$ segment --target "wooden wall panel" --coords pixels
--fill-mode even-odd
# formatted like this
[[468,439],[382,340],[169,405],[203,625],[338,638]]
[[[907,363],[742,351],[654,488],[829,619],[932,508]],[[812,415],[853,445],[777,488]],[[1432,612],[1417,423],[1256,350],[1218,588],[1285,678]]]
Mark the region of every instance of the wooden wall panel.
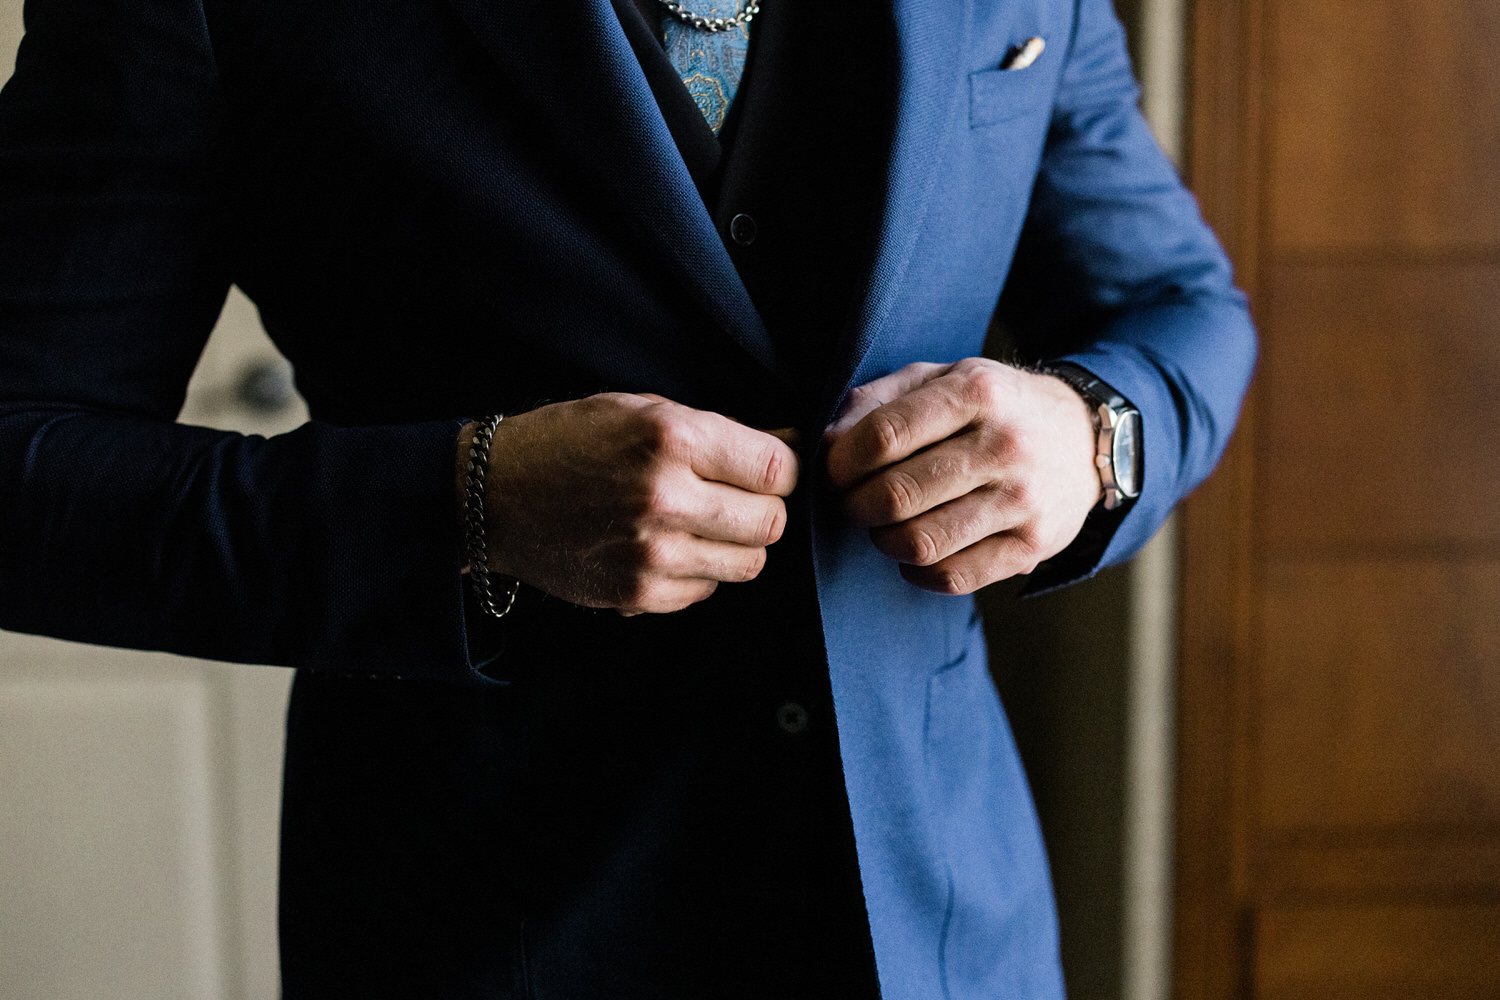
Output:
[[1492,47],[1500,32],[1500,4],[1492,0],[1280,0],[1273,5],[1269,181],[1272,240],[1278,248],[1300,250],[1402,247],[1430,251],[1500,244],[1500,102],[1500,85]]
[[1262,446],[1264,543],[1274,552],[1306,552],[1309,547],[1358,549],[1500,543],[1500,445],[1493,418],[1500,399],[1500,264],[1311,263],[1269,268],[1262,317],[1267,330],[1259,380],[1264,397]]
[[1258,823],[1261,830],[1362,830],[1366,836],[1380,829],[1500,825],[1500,561],[1386,560],[1339,563],[1272,563],[1265,584],[1263,657],[1258,672],[1257,731]]
[[1260,837],[1250,876],[1257,889],[1257,898],[1267,905],[1377,899],[1500,899],[1500,838],[1495,831],[1454,829],[1442,831],[1420,830],[1396,837],[1384,832],[1370,836],[1343,830],[1328,830],[1277,837]]
[[[1215,1000],[1237,996],[1243,968],[1240,839],[1241,791],[1235,730],[1246,721],[1238,710],[1239,653],[1250,641],[1249,603],[1254,531],[1254,440],[1258,390],[1252,385],[1243,420],[1220,466],[1181,511],[1179,526],[1183,557],[1180,591],[1178,769],[1172,996],[1181,1000]],[[1234,260],[1239,281],[1250,291],[1257,286],[1259,260],[1254,250],[1261,221],[1254,198],[1261,179],[1256,168],[1262,118],[1260,66],[1262,4],[1256,0],[1215,0],[1191,4],[1190,62],[1187,167],[1191,184],[1206,216]]]
[[1500,905],[1427,905],[1351,907],[1269,908],[1261,913],[1256,928],[1255,995],[1266,1000],[1487,1000],[1500,997],[1494,971],[1500,963]]
[[1222,467],[1184,512],[1178,870],[1174,995],[1181,1000],[1500,998],[1500,450],[1490,426],[1500,395],[1500,2],[1492,0],[1194,0],[1189,178],[1229,248],[1262,327],[1262,364],[1239,430]]

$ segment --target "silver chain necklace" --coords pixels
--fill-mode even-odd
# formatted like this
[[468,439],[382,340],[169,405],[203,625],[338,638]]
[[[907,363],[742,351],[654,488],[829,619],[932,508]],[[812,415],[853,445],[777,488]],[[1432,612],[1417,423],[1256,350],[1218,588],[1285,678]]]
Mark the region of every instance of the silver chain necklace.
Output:
[[709,18],[695,14],[689,10],[678,0],[657,0],[666,11],[685,24],[697,30],[709,32],[722,32],[748,24],[760,11],[759,0],[749,0],[748,4],[732,18]]

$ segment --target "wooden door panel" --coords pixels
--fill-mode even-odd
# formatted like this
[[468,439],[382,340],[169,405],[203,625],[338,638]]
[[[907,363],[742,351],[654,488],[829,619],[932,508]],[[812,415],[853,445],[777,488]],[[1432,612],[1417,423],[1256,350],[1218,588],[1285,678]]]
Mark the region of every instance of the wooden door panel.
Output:
[[1256,676],[1256,757],[1258,825],[1262,831],[1359,830],[1500,826],[1500,636],[1500,561],[1388,560],[1271,563],[1264,588],[1263,652]]
[[1261,536],[1268,553],[1306,553],[1309,548],[1364,551],[1462,545],[1500,546],[1500,441],[1495,432],[1496,403],[1500,403],[1500,264],[1327,262],[1276,265],[1266,269],[1261,316],[1266,333],[1260,372],[1262,497]]
[[1255,996],[1268,1000],[1486,1000],[1500,997],[1493,970],[1500,961],[1500,905],[1388,905],[1353,907],[1268,908],[1262,912],[1255,928]]
[[1272,244],[1280,250],[1364,250],[1394,247],[1432,251],[1500,244],[1500,101],[1500,85],[1492,47],[1500,32],[1500,4],[1487,0],[1278,0],[1270,5],[1268,210]]
[[1250,863],[1249,878],[1257,888],[1257,898],[1269,905],[1288,905],[1311,900],[1430,899],[1436,896],[1457,899],[1500,898],[1500,829],[1465,829],[1460,827],[1440,831],[1429,827],[1394,836],[1387,830],[1367,835],[1343,830],[1302,831],[1282,836],[1261,835]]
[[1262,363],[1242,427],[1220,471],[1184,514],[1178,913],[1174,990],[1181,1000],[1500,997],[1500,450],[1491,424],[1500,396],[1500,3],[1489,0],[1201,0],[1195,3],[1191,177],[1210,220],[1225,234],[1262,326]]

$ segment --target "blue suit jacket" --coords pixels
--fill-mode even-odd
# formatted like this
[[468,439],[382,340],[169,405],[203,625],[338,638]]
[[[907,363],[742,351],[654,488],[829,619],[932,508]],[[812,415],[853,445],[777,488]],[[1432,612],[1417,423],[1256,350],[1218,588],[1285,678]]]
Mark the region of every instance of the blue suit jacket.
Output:
[[[1102,541],[1040,572],[1051,584],[1129,556],[1213,465],[1230,431],[1253,360],[1253,333],[1225,259],[1141,121],[1122,37],[1107,0],[898,0],[855,16],[857,48],[837,41],[845,11],[789,6],[818,45],[787,71],[814,85],[775,106],[781,121],[827,120],[829,142],[792,148],[759,118],[770,154],[724,176],[716,208],[706,205],[613,8],[604,0],[555,5],[479,0],[368,0],[306,4],[259,0],[31,0],[17,72],[0,102],[0,627],[304,669],[290,719],[283,930],[288,996],[430,973],[451,996],[700,995],[709,981],[725,996],[758,947],[773,966],[783,941],[757,938],[777,899],[857,845],[858,882],[885,997],[1044,997],[1061,992],[1048,875],[1023,776],[989,677],[972,602],[918,592],[838,512],[811,455],[792,523],[761,580],[659,621],[591,614],[528,593],[502,628],[476,623],[455,570],[454,436],[463,417],[607,390],[651,391],[765,426],[801,425],[812,441],[850,387],[913,362],[976,355],[997,315],[1030,357],[1075,360],[1127,395],[1145,415],[1144,494]],[[230,282],[243,286],[295,370],[315,421],[273,441],[173,425],[189,374]],[[755,246],[730,250],[719,214],[745,209],[761,222]],[[810,705],[807,748],[773,724],[780,703]],[[1029,70],[1000,70],[1008,50],[1036,35],[1048,46]],[[840,778],[848,799],[809,827],[794,814],[821,809]],[[782,864],[765,844],[822,843]],[[785,282],[747,279],[780,258]],[[820,294],[822,265],[841,280]]]

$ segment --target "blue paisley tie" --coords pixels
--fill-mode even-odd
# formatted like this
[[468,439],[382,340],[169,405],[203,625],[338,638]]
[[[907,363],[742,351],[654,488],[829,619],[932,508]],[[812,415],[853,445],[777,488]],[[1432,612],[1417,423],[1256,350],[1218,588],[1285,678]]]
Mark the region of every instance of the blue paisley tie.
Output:
[[[742,77],[749,46],[749,23],[717,32],[698,30],[669,15],[664,20],[664,43],[667,54],[714,133],[719,133]],[[733,18],[740,12],[735,0],[690,0],[685,4],[693,14],[711,18]]]

